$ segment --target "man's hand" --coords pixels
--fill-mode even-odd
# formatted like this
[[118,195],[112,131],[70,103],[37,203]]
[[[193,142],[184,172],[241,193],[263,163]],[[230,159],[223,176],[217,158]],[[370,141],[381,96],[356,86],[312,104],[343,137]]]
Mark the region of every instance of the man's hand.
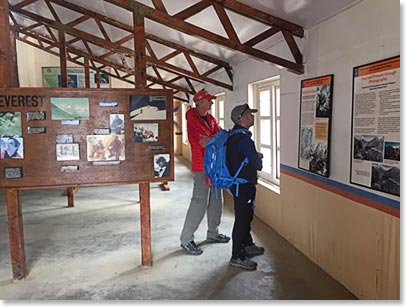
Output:
[[260,159],[263,159],[263,154],[260,152],[257,153]]
[[200,139],[199,143],[201,147],[206,147],[206,146],[212,139],[212,137],[208,136],[202,136],[201,141]]

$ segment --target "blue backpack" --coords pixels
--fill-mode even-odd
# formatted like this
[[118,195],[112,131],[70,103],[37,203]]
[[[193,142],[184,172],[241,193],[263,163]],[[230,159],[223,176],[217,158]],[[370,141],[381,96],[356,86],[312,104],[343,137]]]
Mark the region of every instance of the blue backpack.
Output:
[[226,154],[227,140],[233,135],[240,133],[245,134],[249,136],[248,131],[244,129],[238,129],[229,131],[224,129],[217,133],[215,137],[207,144],[204,162],[205,173],[210,178],[212,185],[219,189],[225,189],[229,190],[233,185],[236,185],[236,196],[238,196],[239,184],[247,183],[249,181],[242,178],[238,178],[238,176],[243,167],[248,163],[247,156],[242,162],[234,177],[230,174],[226,164]]

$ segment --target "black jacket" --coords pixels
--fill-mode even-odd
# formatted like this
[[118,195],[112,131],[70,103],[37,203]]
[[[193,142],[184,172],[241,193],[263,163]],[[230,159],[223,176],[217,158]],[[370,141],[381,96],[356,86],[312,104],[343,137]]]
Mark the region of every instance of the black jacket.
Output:
[[[237,133],[229,138],[227,142],[226,157],[226,164],[231,175],[234,176],[239,168],[242,162],[246,156],[249,160],[249,163],[245,166],[242,169],[237,177],[246,179],[253,184],[257,184],[257,170],[262,170],[262,161],[258,155],[253,141],[248,135],[241,133]],[[246,129],[243,127],[235,124],[233,130],[240,129]],[[250,130],[249,132],[250,136],[251,134]]]

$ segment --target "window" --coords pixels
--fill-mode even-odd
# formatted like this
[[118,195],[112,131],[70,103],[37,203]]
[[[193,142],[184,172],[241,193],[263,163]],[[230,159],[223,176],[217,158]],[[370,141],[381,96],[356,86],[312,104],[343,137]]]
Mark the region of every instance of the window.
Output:
[[224,123],[225,125],[224,112],[225,94],[218,94],[215,103],[213,104],[211,109],[211,113],[217,120],[219,124],[222,128],[225,128]]
[[252,105],[259,110],[255,117],[255,124],[254,129],[256,146],[263,155],[263,168],[261,172],[259,172],[259,177],[274,184],[279,185],[280,181],[280,78],[276,76],[275,78],[250,85],[253,96],[253,101]]
[[181,119],[182,125],[182,140],[184,144],[188,144],[187,126],[186,116],[186,112],[191,108],[189,104],[187,103],[183,103],[182,106],[182,121]]

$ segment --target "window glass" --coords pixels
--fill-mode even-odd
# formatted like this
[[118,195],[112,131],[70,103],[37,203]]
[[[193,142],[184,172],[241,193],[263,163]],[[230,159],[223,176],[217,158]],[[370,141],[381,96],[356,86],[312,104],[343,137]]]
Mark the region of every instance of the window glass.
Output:
[[261,119],[260,122],[260,143],[263,145],[271,145],[271,136],[270,138],[271,130],[271,123],[269,119]]
[[271,168],[272,154],[271,149],[264,147],[261,148],[261,152],[263,155],[263,160],[262,158],[263,167],[262,171],[269,174],[271,173]]
[[260,92],[260,116],[270,116],[270,90],[263,90],[261,91]]
[[219,103],[219,118],[224,118],[224,100],[219,100],[218,105]]
[[276,98],[275,96],[276,102],[276,116],[279,117],[280,117],[280,87],[276,87]]

